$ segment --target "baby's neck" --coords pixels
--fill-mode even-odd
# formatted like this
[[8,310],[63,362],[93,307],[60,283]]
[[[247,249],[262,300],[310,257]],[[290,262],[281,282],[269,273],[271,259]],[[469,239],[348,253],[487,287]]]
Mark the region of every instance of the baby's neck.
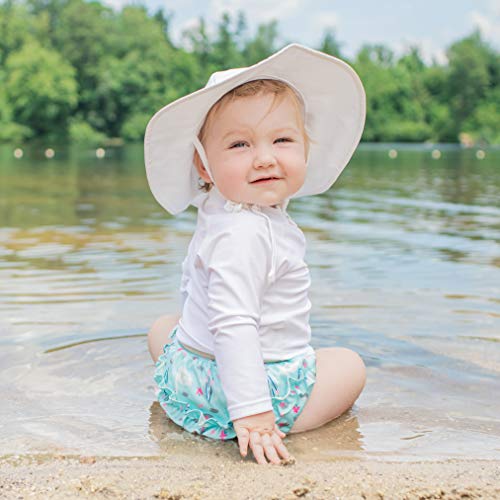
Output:
[[260,210],[264,208],[281,209],[285,211],[286,207],[288,204],[288,200],[285,200],[280,203],[275,204],[271,205],[261,205],[254,203],[238,202],[229,199],[222,195],[222,194],[213,184],[209,193],[214,197],[226,202],[227,205],[236,209],[246,208],[247,209],[256,208]]

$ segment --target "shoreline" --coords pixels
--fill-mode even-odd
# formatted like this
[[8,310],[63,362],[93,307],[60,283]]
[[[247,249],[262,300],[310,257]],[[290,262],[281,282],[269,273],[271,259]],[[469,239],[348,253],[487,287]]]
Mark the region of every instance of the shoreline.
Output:
[[295,464],[283,466],[259,466],[251,459],[238,459],[238,454],[215,451],[208,461],[205,454],[183,454],[175,453],[149,457],[119,457],[39,454],[35,455],[14,455],[0,457],[0,497],[9,499],[30,498],[130,498],[145,499],[164,498],[172,500],[183,499],[292,499],[300,497],[314,499],[354,498],[363,499],[403,498],[442,499],[500,498],[500,460],[456,459],[433,461],[389,461],[382,458],[366,459],[338,457],[313,461],[298,457]]

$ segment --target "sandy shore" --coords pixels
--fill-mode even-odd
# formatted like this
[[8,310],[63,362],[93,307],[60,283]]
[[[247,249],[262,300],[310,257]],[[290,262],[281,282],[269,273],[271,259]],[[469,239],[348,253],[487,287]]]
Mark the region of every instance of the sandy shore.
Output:
[[260,466],[249,460],[238,460],[236,456],[229,457],[219,454],[208,460],[204,454],[190,456],[173,454],[163,458],[125,458],[40,455],[36,456],[13,456],[0,458],[0,498],[14,499],[31,498],[67,499],[71,498],[184,499],[285,499],[304,498],[319,499],[352,498],[379,499],[383,498],[420,499],[439,499],[500,498],[500,461],[391,462],[378,460],[348,459],[333,459],[326,461],[297,460],[296,464],[283,466]]

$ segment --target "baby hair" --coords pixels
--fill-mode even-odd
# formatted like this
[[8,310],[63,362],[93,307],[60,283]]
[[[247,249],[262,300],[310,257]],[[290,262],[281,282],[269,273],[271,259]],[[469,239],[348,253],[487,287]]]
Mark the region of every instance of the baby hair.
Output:
[[[287,84],[283,81],[271,79],[258,79],[241,84],[222,96],[210,109],[207,115],[198,135],[199,140],[203,145],[208,132],[218,113],[226,106],[238,98],[252,97],[261,94],[265,95],[269,94],[273,94],[274,98],[269,111],[270,112],[286,98],[289,97],[295,108],[298,124],[304,139],[306,155],[307,156],[311,140],[305,127],[304,116],[304,109],[302,101],[295,91]],[[208,192],[211,187],[211,183],[206,182],[199,187],[203,191]]]

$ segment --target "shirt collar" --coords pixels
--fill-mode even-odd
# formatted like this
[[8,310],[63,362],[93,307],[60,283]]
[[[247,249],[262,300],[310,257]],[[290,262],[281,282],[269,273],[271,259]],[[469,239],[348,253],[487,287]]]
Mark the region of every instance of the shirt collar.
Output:
[[289,198],[283,200],[280,204],[273,206],[262,206],[257,204],[241,203],[235,202],[224,197],[215,185],[212,185],[207,197],[209,203],[223,209],[228,212],[238,212],[244,209],[250,210],[250,209],[267,212],[270,211],[274,212],[278,210],[285,213],[289,202]]

